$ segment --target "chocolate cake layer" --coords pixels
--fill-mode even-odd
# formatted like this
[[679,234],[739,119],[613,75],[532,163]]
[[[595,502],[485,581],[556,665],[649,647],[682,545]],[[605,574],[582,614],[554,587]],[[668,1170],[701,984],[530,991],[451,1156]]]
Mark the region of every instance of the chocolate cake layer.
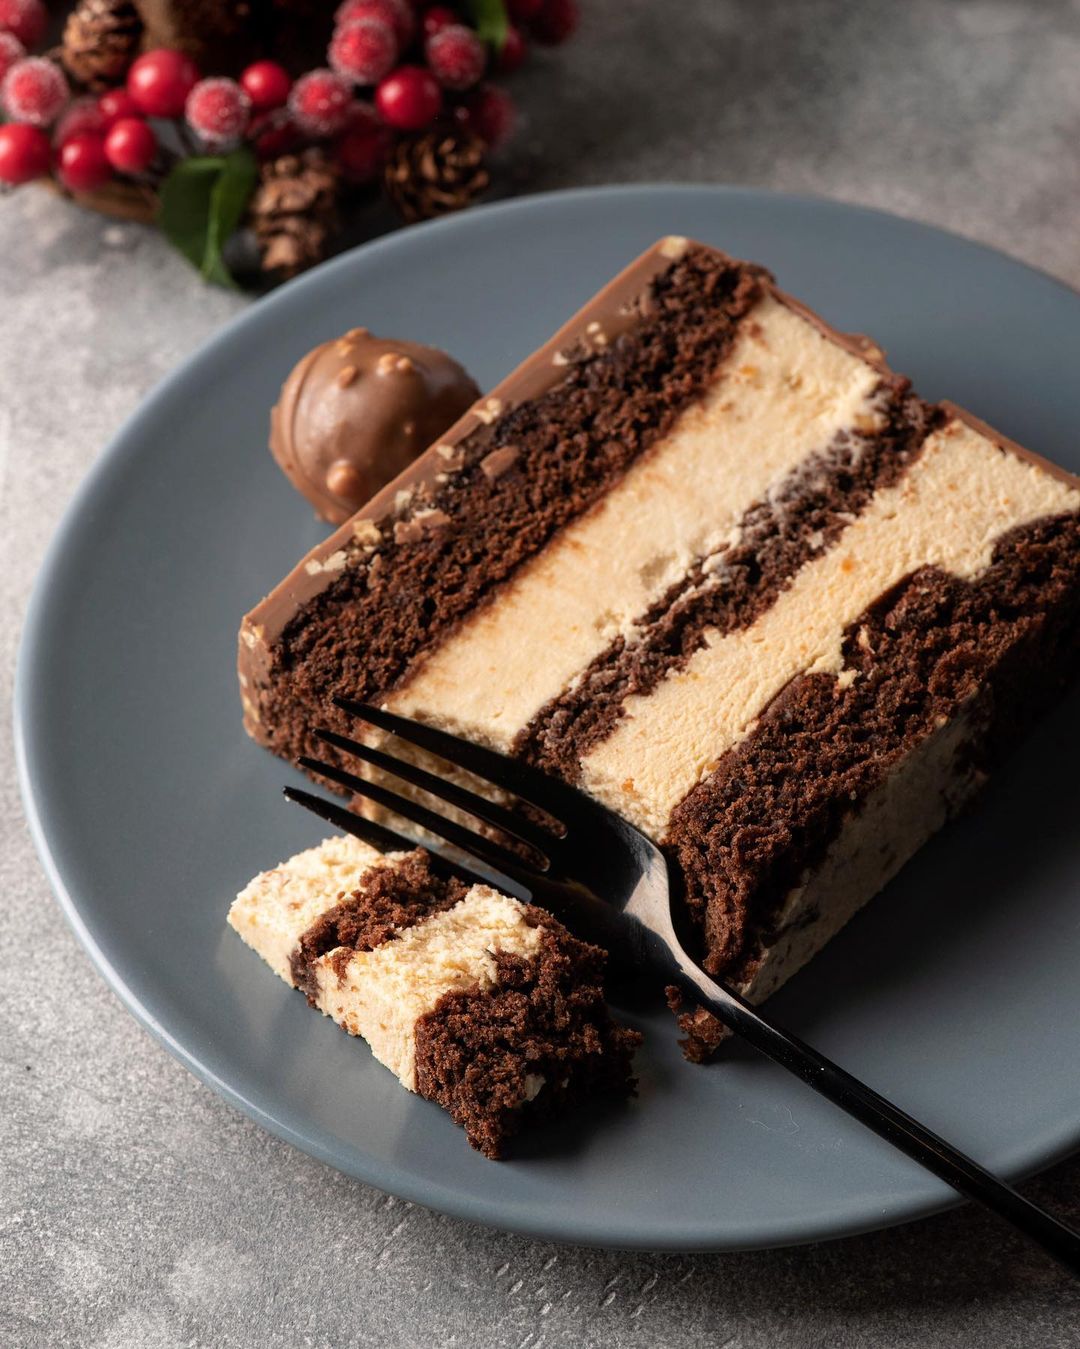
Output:
[[[564,1113],[595,1097],[625,1097],[634,1087],[629,1075],[630,1061],[641,1035],[613,1022],[601,996],[604,958],[600,950],[547,928],[536,952],[529,960],[501,952],[496,954],[496,987],[490,991],[469,990],[447,993],[418,1023],[416,1033],[417,1091],[443,1106],[465,1130],[471,1144],[490,1157],[500,1156],[507,1136],[515,1132],[521,1109],[521,1046],[528,1045],[527,1101],[535,1118]],[[534,909],[537,922],[545,919]]]
[[638,626],[639,637],[617,637],[559,697],[549,702],[515,739],[513,752],[573,782],[578,775],[581,758],[613,729],[630,694],[645,696],[670,672],[681,668],[710,636],[750,626],[776,599],[807,560],[832,546],[877,489],[892,485],[918,453],[936,414],[908,392],[908,381],[897,379],[880,391],[884,425],[878,430],[842,429],[827,449],[810,455],[764,497],[750,506],[737,527],[735,541],[695,565],[643,616]]
[[252,880],[230,908],[229,923],[285,980],[304,991],[310,1004],[368,1042],[374,1054],[406,1087],[442,1104],[465,1129],[471,1142],[490,1156],[500,1156],[507,1140],[529,1119],[564,1111],[595,1095],[626,1095],[634,1089],[629,1063],[641,1037],[611,1020],[602,995],[604,952],[575,940],[554,918],[486,887],[443,878],[422,850],[385,856],[352,838],[331,838]]

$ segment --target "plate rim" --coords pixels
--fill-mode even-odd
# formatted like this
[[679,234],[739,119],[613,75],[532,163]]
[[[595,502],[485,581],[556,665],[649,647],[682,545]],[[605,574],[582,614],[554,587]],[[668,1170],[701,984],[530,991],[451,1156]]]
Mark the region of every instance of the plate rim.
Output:
[[[81,912],[77,880],[64,880],[34,787],[36,699],[33,672],[39,665],[51,595],[63,576],[69,542],[85,512],[139,451],[141,422],[152,417],[156,404],[178,389],[244,332],[324,278],[398,247],[401,241],[471,229],[477,220],[529,212],[569,200],[672,194],[771,201],[888,221],[916,233],[943,236],[1016,267],[1074,300],[1080,300],[1080,288],[998,248],[955,231],[875,207],[824,196],[739,185],[659,181],[558,189],[489,204],[363,242],[291,281],[232,316],[149,389],[96,456],[65,507],[44,552],[24,614],[17,650],[12,701],[16,774],[32,841],[62,914],[96,970],[134,1019],[196,1078],[261,1127],[320,1162],[380,1190],[448,1216],[525,1237],[565,1245],[621,1250],[694,1253],[780,1248],[848,1237],[899,1226],[965,1203],[940,1182],[894,1202],[886,1212],[823,1214],[818,1211],[797,1220],[755,1226],[752,1236],[725,1238],[703,1224],[637,1239],[613,1223],[570,1220],[553,1229],[550,1218],[521,1209],[508,1214],[504,1202],[455,1190],[441,1191],[431,1180],[359,1151],[350,1165],[312,1134],[304,1134],[218,1075],[197,1051],[172,1034],[109,956]],[[1045,1131],[1038,1146],[1022,1148],[998,1173],[1013,1181],[1038,1173],[1080,1148],[1080,1115],[1070,1127]]]

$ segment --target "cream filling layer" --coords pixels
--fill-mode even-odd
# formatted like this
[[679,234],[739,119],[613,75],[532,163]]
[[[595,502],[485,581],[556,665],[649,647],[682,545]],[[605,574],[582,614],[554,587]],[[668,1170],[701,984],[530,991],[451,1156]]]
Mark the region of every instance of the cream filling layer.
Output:
[[582,786],[654,837],[662,836],[673,808],[751,728],[762,709],[794,677],[805,672],[841,673],[843,632],[877,598],[916,569],[931,564],[962,578],[975,577],[989,565],[995,541],[1007,530],[1038,518],[1080,509],[1080,492],[1039,467],[1000,448],[961,422],[953,421],[929,437],[921,454],[897,485],[879,492],[831,550],[807,563],[773,605],[749,628],[723,636],[713,633],[682,669],[670,673],[649,695],[628,697],[620,724],[582,760]]
[[456,632],[449,636],[386,703],[393,710],[440,724],[505,750],[533,717],[618,636],[632,637],[639,617],[697,561],[734,540],[743,514],[815,451],[823,449],[844,429],[874,430],[880,418],[874,396],[880,372],[827,338],[811,323],[771,297],[759,303],[744,322],[714,385],[593,509],[564,530]]
[[[497,983],[494,953],[499,950],[524,957],[536,954],[544,930],[528,924],[523,904],[484,885],[475,885],[455,907],[430,916],[370,951],[354,951],[339,973],[341,947],[320,957],[313,966],[316,1005],[350,1033],[365,1038],[377,1059],[394,1072],[408,1089],[416,1090],[415,1029],[418,1019],[433,1010],[444,993],[474,989],[488,991]],[[330,838],[253,879],[229,908],[228,923],[287,983],[294,984],[289,960],[305,931],[346,893],[356,890],[362,875],[376,865],[393,865],[398,854],[384,855],[349,836]]]

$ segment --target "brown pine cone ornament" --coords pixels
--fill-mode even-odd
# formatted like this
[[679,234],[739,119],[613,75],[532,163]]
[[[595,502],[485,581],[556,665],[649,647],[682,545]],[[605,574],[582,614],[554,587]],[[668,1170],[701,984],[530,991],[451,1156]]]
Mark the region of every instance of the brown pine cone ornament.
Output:
[[263,165],[250,209],[251,221],[259,245],[262,271],[284,277],[291,277],[323,260],[340,225],[338,211],[339,173],[336,166],[318,148],[309,148],[297,154],[284,155]]
[[73,81],[92,90],[101,90],[121,81],[138,52],[144,26],[135,5],[129,0],[81,0],[69,16],[64,27],[60,52],[61,61]]
[[407,223],[428,219],[467,207],[488,188],[491,178],[484,164],[485,144],[476,136],[462,131],[434,131],[425,134],[401,139],[394,147],[386,164],[384,180],[387,195]]

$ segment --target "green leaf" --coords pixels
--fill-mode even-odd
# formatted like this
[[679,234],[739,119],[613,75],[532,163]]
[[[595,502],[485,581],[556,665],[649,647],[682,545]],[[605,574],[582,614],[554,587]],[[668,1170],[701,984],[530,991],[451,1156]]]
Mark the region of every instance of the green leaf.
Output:
[[508,18],[504,0],[467,0],[468,8],[478,35],[482,41],[489,44],[497,54],[501,52],[506,40],[508,29]]
[[256,159],[249,149],[240,148],[225,156],[224,166],[212,191],[206,253],[202,270],[207,279],[226,285],[235,285],[222,260],[222,251],[227,241],[240,224],[255,187],[257,176]]
[[225,243],[240,223],[256,183],[257,169],[254,157],[248,149],[239,149],[224,156],[191,157],[178,163],[165,181],[161,191],[160,226],[172,244],[212,283],[230,287],[236,285],[221,257]]
[[201,270],[205,254],[211,195],[223,165],[222,158],[196,157],[177,162],[161,188],[159,222],[163,231],[175,247],[195,266]]

